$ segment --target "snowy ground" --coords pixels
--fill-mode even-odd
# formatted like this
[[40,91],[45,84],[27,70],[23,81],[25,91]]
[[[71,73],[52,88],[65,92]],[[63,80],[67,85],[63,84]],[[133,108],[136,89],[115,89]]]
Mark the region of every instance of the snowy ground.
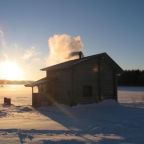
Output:
[[[10,107],[5,107],[2,105],[0,105],[0,144],[143,144],[144,142],[144,88],[136,88],[120,87],[118,92],[119,98],[119,104],[111,100],[105,101],[101,103],[97,104],[85,105],[79,105],[74,107],[70,107],[62,105],[58,105],[46,108],[35,109],[28,105],[21,105],[25,103],[29,97],[25,98],[24,94],[22,98],[15,96],[15,104]],[[21,101],[20,106],[16,105],[16,99]]]

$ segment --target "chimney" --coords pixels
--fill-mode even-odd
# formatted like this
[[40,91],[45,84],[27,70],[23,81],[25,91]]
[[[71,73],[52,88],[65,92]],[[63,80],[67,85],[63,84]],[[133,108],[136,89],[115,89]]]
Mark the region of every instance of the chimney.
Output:
[[80,59],[84,57],[83,53],[80,51],[79,53],[78,51],[79,59]]
[[69,57],[78,56],[79,58],[80,59],[84,57],[83,53],[80,51],[76,51],[78,52],[74,52],[70,53]]

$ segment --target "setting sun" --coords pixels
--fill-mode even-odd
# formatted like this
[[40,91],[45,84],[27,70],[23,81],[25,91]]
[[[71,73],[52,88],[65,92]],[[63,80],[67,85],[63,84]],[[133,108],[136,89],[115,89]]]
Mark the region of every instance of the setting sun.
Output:
[[14,80],[21,80],[22,78],[22,71],[19,65],[15,62],[9,61],[4,61],[6,62],[1,62],[0,65],[0,77],[1,79]]

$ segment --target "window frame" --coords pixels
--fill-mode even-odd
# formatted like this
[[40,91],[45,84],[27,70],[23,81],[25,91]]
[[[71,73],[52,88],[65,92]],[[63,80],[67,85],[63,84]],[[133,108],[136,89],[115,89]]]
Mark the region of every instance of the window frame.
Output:
[[83,85],[82,91],[83,89],[82,94],[83,92],[83,97],[92,97],[93,95],[93,89],[92,85]]

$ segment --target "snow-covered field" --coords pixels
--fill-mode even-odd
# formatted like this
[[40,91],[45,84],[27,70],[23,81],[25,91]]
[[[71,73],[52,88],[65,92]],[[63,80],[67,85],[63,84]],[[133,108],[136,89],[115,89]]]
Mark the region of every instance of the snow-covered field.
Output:
[[[57,105],[46,108],[42,107],[37,109],[31,108],[31,89],[24,89],[23,87],[19,88],[12,88],[8,91],[4,90],[4,88],[0,88],[0,144],[70,144],[133,144],[144,144],[144,88],[120,87],[118,91],[118,96],[119,104],[112,100],[105,101],[101,103],[88,105],[79,105],[74,107],[70,107],[62,105]],[[11,97],[13,105],[10,107],[4,107],[2,104],[4,96]]]

